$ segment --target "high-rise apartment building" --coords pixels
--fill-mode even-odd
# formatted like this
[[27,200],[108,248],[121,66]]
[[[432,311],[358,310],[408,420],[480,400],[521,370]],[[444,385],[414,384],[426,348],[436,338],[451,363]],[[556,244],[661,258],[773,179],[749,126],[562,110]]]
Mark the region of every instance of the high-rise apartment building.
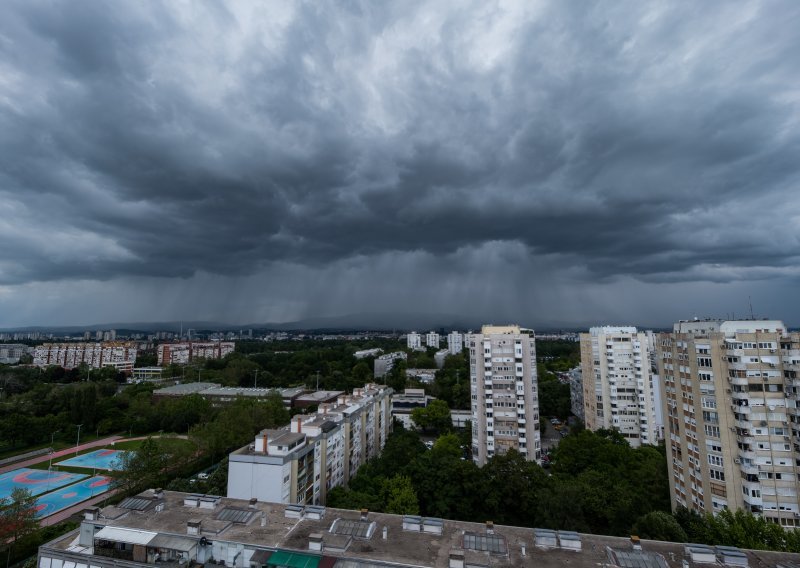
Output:
[[479,334],[468,335],[470,355],[473,460],[479,465],[483,465],[492,455],[503,454],[513,447],[531,461],[540,459],[540,435],[538,427],[539,415],[535,341],[534,332],[515,325],[503,326],[485,325]]
[[668,462],[671,468],[670,489],[673,508],[684,506],[697,511],[716,513],[724,509],[744,509],[784,526],[800,526],[798,483],[800,476],[800,447],[798,443],[798,390],[800,386],[800,333],[788,333],[783,322],[774,320],[747,320],[743,321],[686,321],[675,324],[673,332],[659,335],[657,343],[657,361],[662,379]]
[[603,326],[590,328],[589,333],[582,333],[580,337],[583,398],[583,417],[587,430],[612,429],[619,431],[632,447],[638,447],[642,444],[657,444],[661,434],[661,412],[657,381],[651,371],[648,335],[632,327]]
[[447,337],[448,350],[450,354],[455,355],[459,354],[463,349],[464,345],[463,344],[464,336],[460,333],[456,331],[452,331]]
[[430,348],[430,347],[438,349],[440,345],[440,336],[437,332],[431,331],[426,334],[426,346]]
[[409,332],[407,335],[407,347],[410,349],[419,349],[421,346],[421,335],[416,332]]

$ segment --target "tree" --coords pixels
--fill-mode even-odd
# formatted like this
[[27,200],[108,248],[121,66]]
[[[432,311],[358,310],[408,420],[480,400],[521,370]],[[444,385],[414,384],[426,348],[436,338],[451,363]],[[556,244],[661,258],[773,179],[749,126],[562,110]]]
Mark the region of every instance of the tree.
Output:
[[385,512],[394,514],[415,515],[419,513],[419,505],[416,493],[411,482],[410,478],[403,476],[395,476],[385,482]]
[[163,476],[163,472],[168,462],[168,457],[165,453],[160,441],[149,436],[140,446],[138,450],[126,452],[121,455],[121,470],[114,481],[114,485],[128,494],[146,488],[159,486]]
[[6,544],[7,550],[7,564],[10,557],[14,542],[33,532],[38,528],[36,504],[36,499],[28,489],[14,487],[9,498],[0,499],[0,545]]
[[433,400],[428,406],[420,408],[415,408],[412,412],[412,419],[417,426],[424,430],[431,430],[439,432],[448,432],[452,430],[452,419],[449,407],[446,402],[439,400]]
[[688,539],[686,533],[682,528],[674,516],[664,511],[652,511],[638,519],[631,529],[632,533],[642,538],[646,539],[675,542],[687,542]]

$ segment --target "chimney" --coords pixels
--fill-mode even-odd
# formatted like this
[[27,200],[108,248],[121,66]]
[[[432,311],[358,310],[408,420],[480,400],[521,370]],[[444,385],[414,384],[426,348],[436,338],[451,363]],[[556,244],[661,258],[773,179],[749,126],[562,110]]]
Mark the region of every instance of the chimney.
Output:
[[297,431],[298,433],[302,433],[302,419],[303,418],[299,417],[297,419]]
[[199,535],[201,523],[201,520],[194,519],[187,521],[187,534],[195,536]]
[[251,509],[255,509],[258,499],[254,497],[249,500],[249,508]]
[[265,431],[263,434],[263,452],[264,454],[268,454],[268,436]]
[[486,521],[486,533],[489,534],[494,534],[494,528],[493,521]]
[[360,511],[360,518],[362,521],[367,520],[368,515],[369,511],[367,508],[362,508]]

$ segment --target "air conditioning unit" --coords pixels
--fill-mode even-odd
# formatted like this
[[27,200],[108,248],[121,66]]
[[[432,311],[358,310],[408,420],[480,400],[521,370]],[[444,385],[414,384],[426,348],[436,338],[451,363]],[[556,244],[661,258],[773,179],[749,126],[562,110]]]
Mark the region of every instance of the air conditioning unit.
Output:
[[741,462],[742,461],[738,458],[736,458],[733,460],[735,464],[740,464]]
[[770,353],[775,353],[776,351],[776,349],[770,349]]

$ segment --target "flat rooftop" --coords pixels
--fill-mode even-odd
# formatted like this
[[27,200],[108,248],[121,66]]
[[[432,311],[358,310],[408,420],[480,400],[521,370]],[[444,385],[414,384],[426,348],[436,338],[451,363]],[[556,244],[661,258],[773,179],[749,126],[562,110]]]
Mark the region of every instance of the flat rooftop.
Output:
[[297,397],[296,401],[313,402],[320,402],[338,398],[340,396],[346,393],[343,391],[317,391],[305,394]]
[[193,382],[189,383],[184,383],[167,387],[153,391],[153,395],[185,395],[197,393],[212,388],[217,388],[221,386],[221,384],[205,382]]
[[[636,555],[628,538],[570,533],[581,542],[581,551],[553,548],[545,550],[535,547],[535,529],[495,525],[490,533],[485,524],[446,520],[420,520],[420,525],[431,528],[441,527],[441,534],[419,530],[404,530],[404,522],[414,517],[369,512],[363,522],[358,511],[325,508],[321,519],[309,518],[298,513],[300,506],[258,502],[251,505],[246,501],[221,497],[213,508],[184,505],[184,499],[204,499],[190,494],[165,491],[159,500],[150,489],[136,497],[136,501],[153,503],[148,507],[128,510],[118,506],[104,508],[95,524],[186,537],[188,522],[200,523],[200,534],[189,537],[199,540],[203,535],[216,542],[238,542],[253,550],[283,550],[315,554],[309,551],[309,542],[321,538],[325,548],[321,555],[330,559],[327,566],[382,566],[385,561],[404,566],[448,567],[451,553],[462,553],[469,565],[493,567],[556,567],[569,566],[591,568],[604,565],[613,566],[609,559],[613,556],[626,565],[659,568],[680,568],[685,559],[690,567],[709,566],[696,563],[686,556],[684,544],[641,540],[644,556]],[[778,564],[800,563],[800,554],[754,551],[743,551],[751,567],[774,567]],[[46,544],[43,548],[66,552],[76,538],[77,530]],[[350,534],[354,538],[344,551],[340,549]],[[464,549],[465,545],[490,549],[486,551]],[[654,561],[655,555],[662,555],[664,562]],[[245,517],[245,522],[234,522],[230,519]],[[321,508],[306,507],[306,511],[316,510],[318,515]],[[242,515],[241,510],[252,511],[253,515]]]

